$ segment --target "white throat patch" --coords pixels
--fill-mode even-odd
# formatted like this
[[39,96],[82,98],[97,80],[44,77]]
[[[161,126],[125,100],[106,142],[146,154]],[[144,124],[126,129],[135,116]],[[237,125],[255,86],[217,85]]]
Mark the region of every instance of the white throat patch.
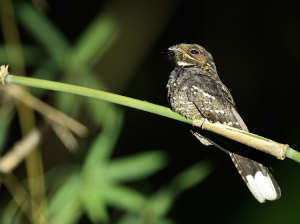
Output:
[[192,65],[192,64],[184,62],[178,62],[176,63],[180,66],[188,66]]

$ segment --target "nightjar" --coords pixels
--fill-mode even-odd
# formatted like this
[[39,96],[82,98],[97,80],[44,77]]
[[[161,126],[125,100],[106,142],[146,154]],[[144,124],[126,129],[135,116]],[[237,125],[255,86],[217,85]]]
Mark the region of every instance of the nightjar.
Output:
[[[238,113],[233,99],[228,89],[221,81],[217,73],[215,64],[211,55],[201,46],[194,44],[180,44],[169,48],[173,56],[176,63],[174,70],[170,74],[167,86],[168,90],[168,99],[171,106],[172,110],[188,118],[193,119],[204,118],[213,123],[221,123],[241,130],[248,131],[247,127]],[[203,145],[214,145],[227,153],[231,158],[238,171],[251,192],[258,201],[262,203],[266,200],[275,200],[281,197],[281,192],[277,183],[268,169],[261,164],[253,160],[232,152],[231,149],[225,149],[219,145],[220,138],[212,135],[204,136],[202,132],[190,130],[200,141]]]

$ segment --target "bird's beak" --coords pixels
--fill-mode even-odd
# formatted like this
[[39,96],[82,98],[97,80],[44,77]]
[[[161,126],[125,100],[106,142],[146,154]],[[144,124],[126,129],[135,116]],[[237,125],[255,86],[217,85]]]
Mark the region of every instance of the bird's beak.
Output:
[[173,51],[177,50],[178,51],[181,49],[177,48],[176,44],[175,46],[169,47],[168,50]]

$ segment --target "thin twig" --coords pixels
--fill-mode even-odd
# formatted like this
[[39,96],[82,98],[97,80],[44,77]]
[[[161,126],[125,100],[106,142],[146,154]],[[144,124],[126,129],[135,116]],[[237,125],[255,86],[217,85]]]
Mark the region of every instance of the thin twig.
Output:
[[[11,86],[6,86],[4,87],[0,86],[1,89],[28,106],[28,107],[32,107],[35,110],[42,114],[47,118],[69,129],[79,136],[84,137],[89,134],[88,133],[88,129],[83,125],[74,119],[70,117],[58,110],[52,107],[40,100],[21,88],[15,85],[9,85]],[[5,76],[9,75],[8,68],[8,66],[2,66],[4,65],[0,66],[0,78],[3,85],[5,85],[5,84],[4,80]]]
[[74,119],[70,117],[56,109],[43,102],[26,91],[25,91],[21,88],[15,85],[10,85],[12,86],[5,86],[5,88],[2,88],[3,90],[22,102],[28,106],[32,107],[35,110],[39,112],[49,119],[69,129],[79,136],[81,137],[85,137],[88,133],[88,129],[83,125]]
[[[42,212],[31,198],[30,196],[15,176],[12,173],[8,175],[2,180],[8,190],[17,204],[27,217],[31,223],[47,224],[48,223]],[[35,211],[35,217],[32,217],[31,212],[30,214],[31,209]]]
[[16,143],[11,150],[8,151],[0,160],[0,182],[1,182],[4,176],[12,172],[12,170],[20,164],[23,160],[31,151],[37,147],[41,139],[41,134],[40,130],[36,129],[34,129],[26,136],[21,140]]

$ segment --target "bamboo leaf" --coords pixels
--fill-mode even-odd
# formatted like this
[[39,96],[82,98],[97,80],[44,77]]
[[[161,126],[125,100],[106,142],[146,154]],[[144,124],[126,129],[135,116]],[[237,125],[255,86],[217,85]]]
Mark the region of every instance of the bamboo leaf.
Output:
[[39,13],[30,3],[25,1],[21,1],[16,4],[17,17],[22,26],[28,31],[28,33],[32,35],[36,40],[38,42],[45,48],[50,55],[54,59],[58,65],[62,65],[62,63],[66,54],[69,50],[69,46],[68,42],[64,36],[52,23],[47,17]]
[[111,154],[113,150],[119,135],[122,126],[123,118],[122,113],[117,110],[112,106],[106,116],[106,121],[103,125],[102,131],[94,141],[89,149],[89,152],[85,159],[84,164],[84,169],[86,169],[87,173],[91,173],[88,171],[95,171],[98,167],[102,167],[107,161]]
[[53,191],[49,201],[48,208],[49,215],[51,223],[62,224],[70,224],[78,221],[82,214],[82,210],[80,208],[80,200],[78,200],[80,195],[80,176],[78,172],[74,170],[69,176],[65,178],[65,180],[61,186],[54,192]]
[[167,161],[167,157],[163,152],[157,151],[152,151],[148,152],[144,152],[136,155],[130,156],[126,156],[125,158],[117,159],[113,161],[108,165],[106,173],[106,177],[111,181],[131,181],[140,179],[148,176],[154,173],[162,168],[166,165]]
[[74,47],[72,52],[70,52],[69,61],[69,68],[71,73],[78,71],[78,69],[82,69],[86,70],[104,54],[114,42],[117,37],[119,28],[116,19],[110,14],[101,14],[101,16],[96,17],[83,34],[78,40]]
[[128,211],[135,212],[140,212],[142,206],[145,202],[145,198],[143,195],[132,189],[127,187],[114,185],[109,185],[104,188],[103,192],[108,203],[113,206],[123,209],[125,209],[128,213]]
[[202,161],[192,166],[186,170],[176,176],[173,180],[169,185],[162,188],[155,193],[152,197],[149,204],[150,204],[148,213],[152,214],[156,214],[156,216],[163,216],[170,210],[175,199],[181,193],[191,187],[199,183],[211,173],[213,169],[213,167],[211,163],[207,161]]

